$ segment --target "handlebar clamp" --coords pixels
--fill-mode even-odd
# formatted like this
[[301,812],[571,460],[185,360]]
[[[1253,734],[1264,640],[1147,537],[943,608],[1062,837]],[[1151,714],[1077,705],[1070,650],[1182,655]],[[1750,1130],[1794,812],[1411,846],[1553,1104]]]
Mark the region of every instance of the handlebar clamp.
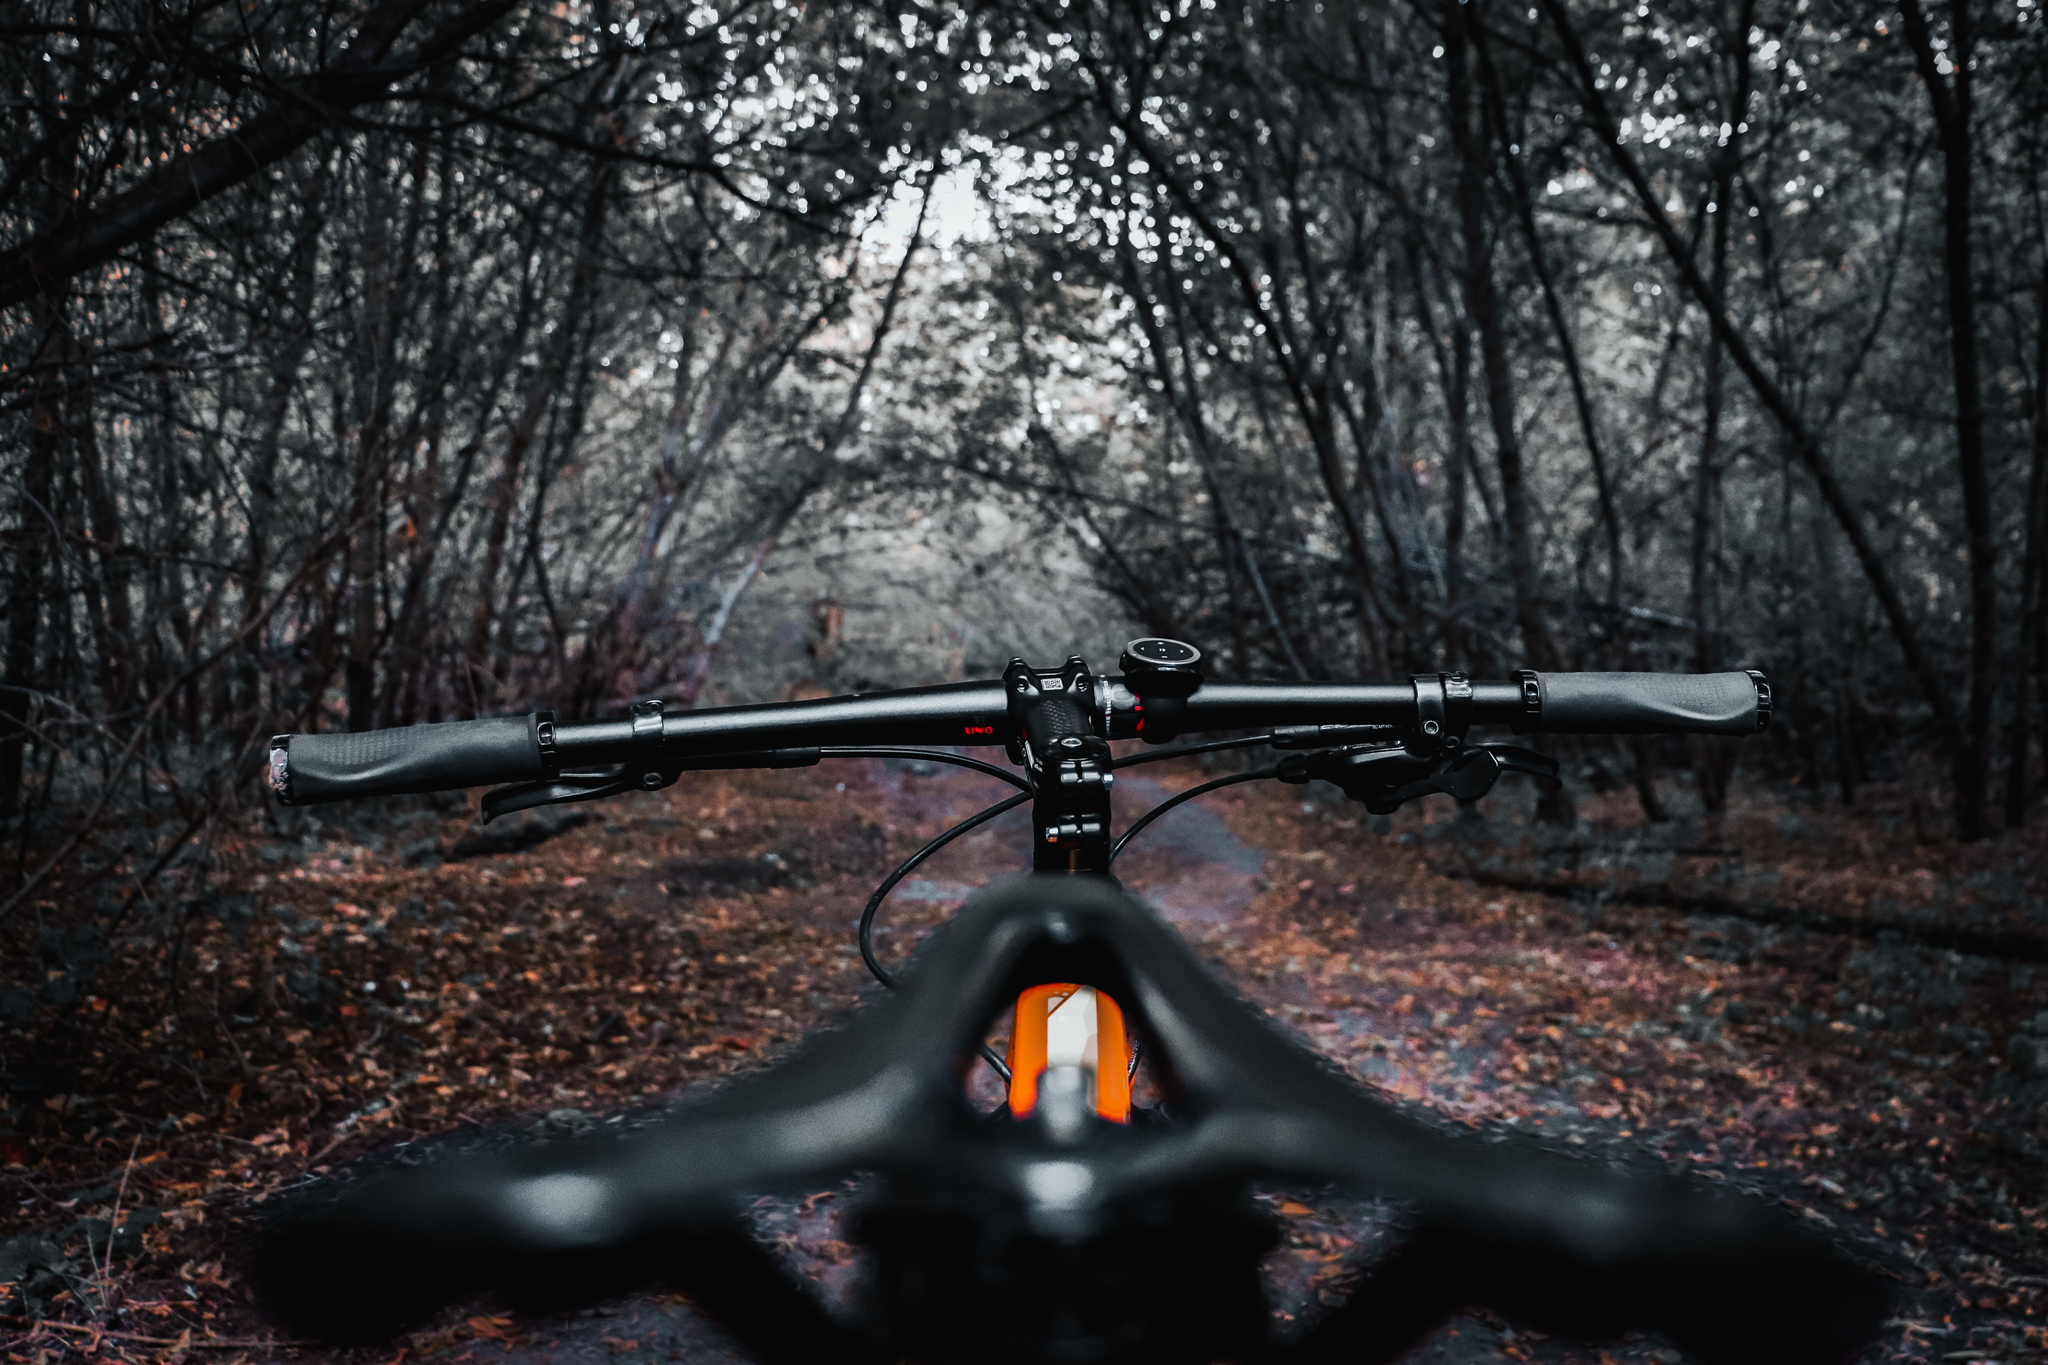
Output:
[[1415,743],[1430,751],[1454,752],[1463,745],[1465,734],[1470,725],[1473,706],[1473,692],[1469,678],[1461,673],[1412,674],[1416,702]]
[[560,775],[562,766],[558,743],[556,713],[551,710],[541,710],[533,713],[535,743],[540,759],[543,778],[552,779]]
[[1042,871],[1101,871],[1107,868],[1110,849],[1110,789],[1114,783],[1105,714],[1098,712],[1096,683],[1082,657],[1072,655],[1059,670],[1035,670],[1021,658],[1012,659],[1003,676],[1014,733],[1012,756],[1025,764],[1035,788],[1033,866]]
[[1765,675],[1758,669],[1745,670],[1754,682],[1757,695],[1757,709],[1756,730],[1760,733],[1768,728],[1771,722],[1773,702],[1771,685]]
[[628,765],[633,784],[645,790],[657,790],[675,780],[675,774],[664,774],[659,763],[663,732],[664,701],[658,697],[645,697],[634,700],[631,709],[634,754]]
[[1525,734],[1537,731],[1541,726],[1543,715],[1543,694],[1541,676],[1534,670],[1524,669],[1515,671],[1513,676],[1520,689],[1521,713],[1511,726],[1515,734]]

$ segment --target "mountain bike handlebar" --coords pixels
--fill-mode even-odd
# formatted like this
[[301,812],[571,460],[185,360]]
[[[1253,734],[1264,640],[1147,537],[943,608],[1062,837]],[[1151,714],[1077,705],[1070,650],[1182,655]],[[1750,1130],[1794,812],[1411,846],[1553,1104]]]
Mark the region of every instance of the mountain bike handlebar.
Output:
[[[671,711],[650,698],[626,718],[563,722],[548,712],[368,732],[282,735],[273,740],[269,785],[282,804],[295,805],[511,783],[548,783],[604,765],[643,763],[647,770],[806,766],[827,746],[893,744],[1016,746],[1030,736],[1030,718],[1016,706],[1016,678],[984,680],[794,702]],[[1503,681],[1468,681],[1458,674],[1426,674],[1400,681],[1287,683],[1212,681],[1193,675],[1092,675],[1070,663],[1062,697],[1084,730],[1103,740],[1143,739],[1158,744],[1190,731],[1289,727],[1295,747],[1409,733],[1461,735],[1470,726],[1508,727],[1518,734],[1756,733],[1770,723],[1770,688],[1760,673],[1698,674],[1523,672]],[[630,779],[619,790],[667,783]]]
[[[879,886],[857,922],[861,955],[892,994],[793,1057],[623,1138],[491,1145],[314,1185],[273,1215],[260,1264],[270,1303],[299,1334],[368,1342],[421,1320],[451,1299],[487,1286],[526,1312],[572,1307],[656,1279],[681,1289],[771,1365],[803,1362],[1172,1365],[1227,1359],[1270,1365],[1386,1365],[1459,1307],[1478,1302],[1553,1332],[1589,1338],[1653,1329],[1709,1365],[1846,1365],[1888,1314],[1884,1283],[1782,1210],[1730,1191],[1436,1126],[1339,1077],[1214,979],[1186,944],[1107,874],[1127,839],[1178,803],[1232,782],[1328,780],[1378,814],[1432,793],[1476,801],[1507,771],[1557,787],[1557,762],[1511,744],[1466,740],[1475,725],[1529,732],[1754,734],[1769,724],[1771,691],[1761,675],[1536,674],[1487,683],[1441,673],[1367,684],[1207,682],[1192,645],[1148,638],[1126,647],[1120,676],[1012,662],[1001,679],[804,702],[673,712],[651,697],[622,719],[560,724],[548,713],[362,734],[281,736],[273,742],[271,785],[288,804],[496,783],[483,814],[664,787],[691,769],[802,766],[826,757],[917,753],[1005,778],[1024,789],[926,843]],[[1399,1200],[1406,1235],[1307,1333],[1275,1334],[1257,1274],[1276,1231],[1248,1202],[1253,1179]],[[948,841],[1029,800],[1033,873],[981,891],[899,978],[875,960],[871,925],[888,889]],[[809,1192],[858,1173],[863,1189],[850,1233],[872,1259],[853,1314],[828,1314],[749,1234],[741,1211],[758,1192]],[[1110,840],[1116,770],[1176,754],[1260,745],[1282,751],[1274,763],[1188,787]],[[1092,1059],[1050,1061],[1051,992],[1082,992]],[[1161,1101],[1104,1103],[1097,1072],[1128,1081],[1145,1057]],[[983,1113],[962,1086],[978,1055],[1011,1087],[1007,1104]],[[1200,729],[1254,733],[1113,756],[1109,740],[1164,741]],[[988,1045],[990,1022],[1007,1002],[1015,1009],[1008,1062]],[[960,745],[1004,745],[1022,776],[950,750]]]

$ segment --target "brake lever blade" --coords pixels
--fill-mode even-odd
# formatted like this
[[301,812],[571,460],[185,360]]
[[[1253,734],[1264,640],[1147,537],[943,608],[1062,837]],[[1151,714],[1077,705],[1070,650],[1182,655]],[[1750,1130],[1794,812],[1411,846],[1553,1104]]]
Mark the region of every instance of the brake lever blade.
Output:
[[514,783],[488,791],[483,799],[481,814],[484,822],[522,810],[610,796],[632,789],[636,785],[625,768],[592,772],[566,772],[555,778]]
[[1474,748],[1492,756],[1500,771],[1519,773],[1533,778],[1542,790],[1553,791],[1561,788],[1560,765],[1555,759],[1536,751],[1505,743],[1485,743]]
[[1444,770],[1422,779],[1388,790],[1370,793],[1362,798],[1369,812],[1376,814],[1390,814],[1409,800],[1432,794],[1448,794],[1460,801],[1476,800],[1486,795],[1491,789],[1501,770],[1497,761],[1482,752],[1469,757],[1462,755]]
[[1439,776],[1439,789],[1460,801],[1472,801],[1486,796],[1494,786],[1502,770],[1500,759],[1490,748],[1481,747],[1466,750],[1454,756],[1445,772]]
[[566,772],[555,778],[509,784],[486,794],[481,812],[486,823],[501,815],[542,806],[602,798],[627,792],[660,790],[676,783],[683,772],[753,768],[787,768],[817,765],[822,755],[822,749],[812,747],[741,751],[665,759],[655,767],[628,764],[613,769]]

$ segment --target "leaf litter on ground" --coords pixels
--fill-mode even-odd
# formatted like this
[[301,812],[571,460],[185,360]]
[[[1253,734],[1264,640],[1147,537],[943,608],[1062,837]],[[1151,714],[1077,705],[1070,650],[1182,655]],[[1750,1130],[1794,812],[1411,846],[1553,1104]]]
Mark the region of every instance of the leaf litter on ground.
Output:
[[[1972,847],[1918,843],[1877,788],[1852,812],[1739,785],[1731,811],[1648,825],[1623,793],[1583,799],[1574,831],[1546,828],[1505,791],[1490,815],[1416,806],[1387,821],[1288,787],[1235,787],[1166,818],[1118,867],[1254,1005],[1366,1086],[1458,1121],[1537,1131],[1553,1142],[1679,1166],[1781,1199],[1899,1277],[1902,1307],[1872,1359],[2022,1359],[2048,1351],[2043,1124],[2048,1115],[2048,979],[2028,961],[1959,952],[1926,931],[2043,932],[2045,837],[2028,831]],[[336,815],[286,857],[257,829],[227,848],[170,964],[159,935],[116,936],[76,999],[40,990],[51,952],[11,954],[4,1066],[10,1081],[0,1139],[10,1193],[0,1245],[10,1360],[50,1360],[94,1349],[99,1359],[377,1357],[278,1341],[250,1296],[246,1256],[266,1203],[365,1154],[465,1133],[572,1132],[642,1114],[772,1059],[876,990],[855,953],[850,925],[874,883],[898,858],[1003,791],[989,780],[870,760],[815,770],[694,776],[688,785],[482,839],[468,809],[393,852],[366,815]],[[1313,1315],[1398,1231],[1400,1211],[1319,1191],[1260,1191],[1286,1235],[1267,1266],[1279,1316]],[[966,837],[898,889],[876,940],[884,958],[901,961],[978,883],[1017,865],[1020,814]],[[840,1300],[858,1283],[840,1191],[758,1205],[758,1233]],[[1645,1361],[1673,1358],[1653,1339],[1585,1349],[1477,1315],[1448,1324],[1417,1358]],[[402,1345],[414,1360],[539,1351],[574,1326],[516,1323],[485,1303],[457,1306]],[[639,1330],[592,1318],[591,1351],[726,1359],[730,1344],[676,1328],[681,1301],[659,1295],[632,1309]],[[1189,849],[1217,832],[1250,855],[1205,871]],[[1192,762],[1148,768],[1155,790],[1179,790],[1205,776]],[[40,908],[45,925],[78,920],[60,885]],[[1203,822],[1201,839],[1175,842],[1174,821]]]

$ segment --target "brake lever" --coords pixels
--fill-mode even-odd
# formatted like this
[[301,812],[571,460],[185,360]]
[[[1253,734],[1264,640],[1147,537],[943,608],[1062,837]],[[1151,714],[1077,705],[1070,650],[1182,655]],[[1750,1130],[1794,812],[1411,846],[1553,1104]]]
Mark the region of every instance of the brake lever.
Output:
[[814,747],[748,751],[666,760],[655,767],[629,763],[612,769],[565,772],[557,777],[511,784],[488,792],[482,801],[482,817],[485,824],[500,816],[536,807],[603,798],[631,790],[656,791],[674,784],[684,772],[757,768],[785,768],[813,766],[822,759],[822,749]]
[[1532,776],[1544,791],[1561,788],[1558,762],[1538,752],[1509,744],[1485,743],[1451,751],[1449,757],[1405,744],[1358,746],[1283,758],[1278,775],[1280,781],[1299,784],[1318,779],[1329,781],[1343,789],[1348,797],[1362,802],[1371,814],[1391,814],[1409,801],[1429,794],[1446,794],[1465,802],[1485,797],[1504,771]]
[[1277,765],[1277,779],[1298,786],[1317,779],[1339,786],[1351,799],[1363,801],[1373,813],[1388,813],[1399,806],[1402,797],[1384,806],[1394,793],[1428,780],[1438,761],[1438,755],[1401,743],[1352,746],[1288,756]]
[[1489,742],[1470,747],[1465,753],[1482,752],[1491,755],[1497,766],[1497,772],[1512,772],[1532,777],[1544,792],[1559,790],[1563,785],[1558,761],[1537,751],[1510,744]]
[[[605,797],[621,793],[637,785],[624,767],[609,770],[564,772],[555,778],[514,783],[491,790],[482,798],[481,817],[485,823],[517,811]],[[677,779],[672,774],[662,786]]]

